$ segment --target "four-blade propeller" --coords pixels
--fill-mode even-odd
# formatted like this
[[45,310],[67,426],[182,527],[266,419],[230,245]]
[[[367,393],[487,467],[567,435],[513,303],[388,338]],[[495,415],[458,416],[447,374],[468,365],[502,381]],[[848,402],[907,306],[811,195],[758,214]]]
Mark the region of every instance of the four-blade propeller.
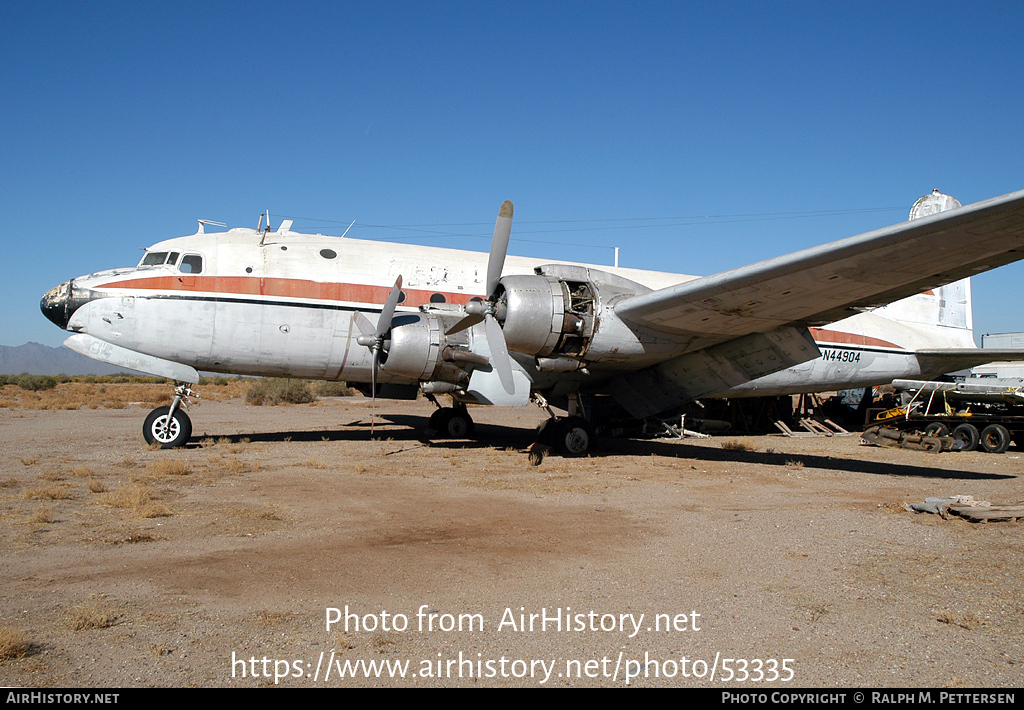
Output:
[[360,312],[355,312],[355,322],[361,333],[356,340],[359,344],[370,348],[372,355],[371,384],[371,437],[374,431],[375,411],[375,400],[377,392],[377,375],[380,362],[380,356],[384,349],[385,336],[390,329],[393,316],[401,295],[402,277],[400,274],[390,291],[380,314],[376,327]]
[[498,293],[499,286],[510,237],[513,214],[513,203],[507,200],[501,205],[495,227],[488,263],[486,278],[486,300],[482,302],[472,301],[465,306],[466,316],[445,333],[453,334],[484,321],[486,341],[491,352],[491,362],[505,391],[511,395],[514,391],[514,383],[510,358],[502,329],[496,317]]
[[[488,263],[486,278],[486,301],[471,301],[465,307],[467,315],[445,333],[453,334],[483,322],[486,340],[491,353],[490,362],[494,368],[505,391],[510,394],[515,393],[511,362],[503,332],[496,316],[499,285],[510,238],[513,210],[513,203],[507,200],[502,203],[496,222]],[[356,338],[359,344],[369,348],[372,354],[371,387],[371,437],[374,427],[378,370],[380,366],[382,353],[386,353],[385,342],[398,303],[401,296],[402,277],[398,276],[395,284],[391,289],[375,326],[359,311],[354,314],[356,324],[361,334]]]

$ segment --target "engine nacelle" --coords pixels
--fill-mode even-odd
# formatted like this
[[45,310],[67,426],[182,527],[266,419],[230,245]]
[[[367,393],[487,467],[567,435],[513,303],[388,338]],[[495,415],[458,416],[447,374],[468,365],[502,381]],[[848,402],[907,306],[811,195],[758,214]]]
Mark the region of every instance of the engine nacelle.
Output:
[[465,336],[446,336],[445,331],[458,319],[454,317],[444,318],[436,314],[400,313],[393,318],[388,343],[381,354],[381,369],[390,374],[420,381],[435,381],[457,383],[465,381],[469,374],[458,365],[474,362],[472,353],[463,352],[457,346],[465,344]]
[[585,354],[594,331],[596,299],[592,285],[586,281],[570,281],[550,275],[508,276],[501,279],[498,299],[497,318],[501,322],[507,345],[510,350],[538,357],[544,357],[554,354],[581,357]]
[[583,266],[554,264],[537,267],[533,276],[508,276],[501,279],[496,314],[502,326],[508,349],[535,357],[537,369],[544,372],[575,372],[591,364],[640,362],[646,359],[662,359],[680,348],[679,340],[634,324],[626,324],[614,313],[614,306],[619,300],[651,291],[649,287],[614,274]]

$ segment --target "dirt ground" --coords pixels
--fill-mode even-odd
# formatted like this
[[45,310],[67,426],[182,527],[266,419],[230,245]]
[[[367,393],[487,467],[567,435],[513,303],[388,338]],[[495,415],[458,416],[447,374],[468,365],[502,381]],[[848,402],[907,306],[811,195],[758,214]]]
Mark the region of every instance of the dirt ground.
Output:
[[903,503],[961,493],[1004,504],[1024,500],[1022,452],[931,454],[869,447],[847,438],[720,437],[704,440],[606,440],[597,455],[582,459],[549,458],[532,468],[524,451],[543,415],[538,409],[474,408],[476,439],[428,443],[419,439],[432,406],[425,402],[378,402],[377,440],[369,439],[370,404],[362,398],[333,398],[302,406],[252,407],[234,399],[193,407],[194,437],[187,450],[148,450],[141,439],[144,408],[56,410],[0,408],[0,685],[37,686],[473,686],[684,686],[759,689],[819,686],[1020,686],[1024,661],[1024,522],[979,524],[904,511]]

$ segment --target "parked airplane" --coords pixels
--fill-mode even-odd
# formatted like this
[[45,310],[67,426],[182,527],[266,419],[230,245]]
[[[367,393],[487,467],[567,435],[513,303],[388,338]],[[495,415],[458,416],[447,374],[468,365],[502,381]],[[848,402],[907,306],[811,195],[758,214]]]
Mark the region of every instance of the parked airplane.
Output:
[[[901,378],[928,379],[946,372],[1020,354],[975,348],[971,331],[969,276],[1024,257],[1024,190],[964,207],[935,192],[931,203],[914,205],[918,216],[952,206],[948,211],[706,277],[506,257],[513,213],[512,202],[501,204],[490,254],[294,233],[289,219],[273,232],[270,227],[206,233],[203,220],[196,234],[162,241],[148,248],[139,265],[77,277],[49,291],[41,300],[42,312],[55,324],[74,333],[63,344],[94,359],[175,380],[173,404],[152,410],[143,426],[146,440],[167,448],[186,444],[192,424],[183,409],[202,370],[370,383],[373,395],[410,398],[423,391],[437,406],[429,426],[446,437],[469,435],[473,427],[465,403],[522,406],[534,401],[552,415],[537,436],[567,456],[584,454],[594,442],[592,395],[613,401],[634,418],[666,417],[696,399],[812,392],[870,386]],[[437,394],[451,395],[452,407],[440,407]],[[555,417],[551,405],[568,413]]]

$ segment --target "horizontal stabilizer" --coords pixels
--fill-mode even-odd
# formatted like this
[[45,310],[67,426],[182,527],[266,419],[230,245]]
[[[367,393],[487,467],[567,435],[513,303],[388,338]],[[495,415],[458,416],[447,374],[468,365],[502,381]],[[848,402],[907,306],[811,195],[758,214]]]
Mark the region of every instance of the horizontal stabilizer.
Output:
[[1024,361],[1024,350],[973,348],[975,349],[944,349],[918,350],[914,353],[917,358],[921,368],[923,376],[929,378],[993,362]]

